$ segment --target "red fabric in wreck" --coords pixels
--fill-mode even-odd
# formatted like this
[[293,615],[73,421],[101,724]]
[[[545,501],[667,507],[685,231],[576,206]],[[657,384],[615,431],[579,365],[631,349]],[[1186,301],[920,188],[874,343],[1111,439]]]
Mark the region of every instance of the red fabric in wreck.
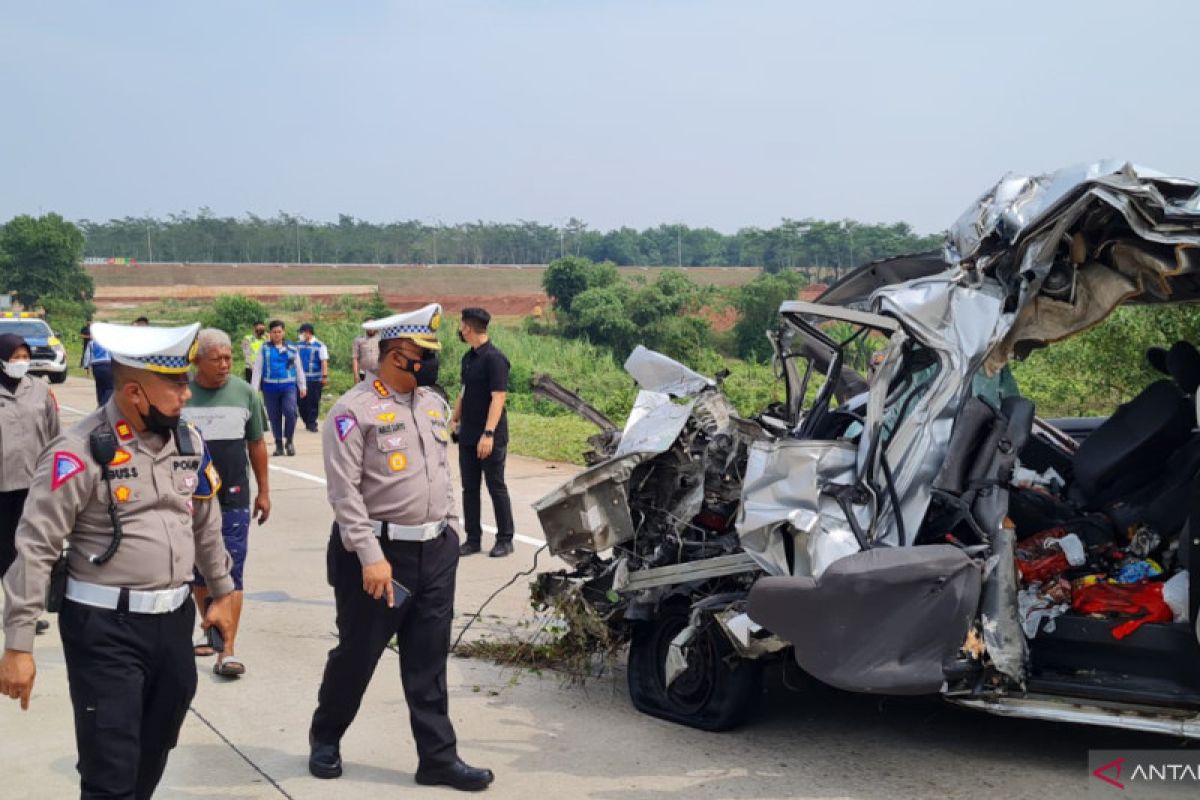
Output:
[[1016,559],[1016,565],[1025,584],[1040,583],[1056,577],[1069,569],[1070,565],[1066,555],[1059,551],[1052,554],[1030,560]]
[[1112,613],[1128,616],[1143,615],[1123,623],[1112,630],[1112,635],[1119,640],[1129,635],[1146,623],[1168,622],[1173,619],[1173,613],[1163,598],[1163,583],[1142,582],[1131,585],[1096,584],[1076,589],[1071,606],[1077,611],[1085,614],[1100,613]]

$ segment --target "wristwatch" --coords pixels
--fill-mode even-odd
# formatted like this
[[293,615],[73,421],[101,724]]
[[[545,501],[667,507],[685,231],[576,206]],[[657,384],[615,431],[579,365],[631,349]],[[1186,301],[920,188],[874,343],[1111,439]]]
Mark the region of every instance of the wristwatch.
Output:
[[489,429],[484,431],[482,435],[486,438],[492,438],[494,435],[494,430]]

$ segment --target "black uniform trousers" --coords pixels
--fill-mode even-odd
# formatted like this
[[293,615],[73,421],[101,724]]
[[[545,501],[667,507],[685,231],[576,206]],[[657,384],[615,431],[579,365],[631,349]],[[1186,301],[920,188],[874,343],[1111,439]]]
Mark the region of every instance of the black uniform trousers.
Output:
[[380,657],[393,635],[398,641],[400,674],[421,767],[434,768],[450,765],[457,760],[456,736],[448,714],[447,669],[459,544],[457,534],[449,527],[437,538],[424,542],[380,541],[395,578],[413,594],[399,608],[389,608],[385,599],[375,600],[362,589],[362,565],[355,553],[345,551],[335,522],[327,553],[329,577],[334,589],[339,643],[329,654],[310,731],[312,738],[322,744],[338,744],[356,715]]
[[116,798],[142,800],[152,796],[162,775],[197,687],[197,675],[191,637],[196,611],[190,596],[178,610],[163,614],[123,613],[64,600],[59,622],[74,713],[82,799]]
[[15,540],[15,534],[28,493],[27,489],[6,492],[0,492],[0,579],[16,558]]
[[317,428],[320,403],[323,388],[320,377],[307,378],[306,396],[298,400],[298,413],[307,430],[313,430]]
[[114,389],[112,366],[111,362],[92,363],[91,368],[98,407],[103,406],[112,394]]
[[481,476],[486,484],[488,493],[491,498],[497,527],[496,542],[512,542],[515,530],[511,499],[504,479],[506,456],[506,447],[496,447],[485,461],[478,458],[476,446],[460,443],[458,450],[462,489],[463,515],[466,540],[475,545],[480,545],[482,537],[481,514]]

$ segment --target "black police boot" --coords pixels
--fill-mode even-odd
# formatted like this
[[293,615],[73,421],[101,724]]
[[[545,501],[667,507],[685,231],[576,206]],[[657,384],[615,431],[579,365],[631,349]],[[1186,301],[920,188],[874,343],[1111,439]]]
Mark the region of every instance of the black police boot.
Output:
[[286,456],[295,456],[296,453],[293,441],[290,438],[286,443]]
[[481,791],[487,788],[494,780],[494,773],[489,769],[472,767],[457,759],[452,764],[433,768],[418,767],[415,777],[417,783],[423,785],[445,785],[463,791]]
[[342,776],[342,763],[338,744],[322,744],[317,742],[310,733],[309,737],[310,745],[310,755],[308,766],[310,773],[315,777],[323,779],[333,779]]
[[481,545],[477,542],[466,541],[460,546],[460,550],[459,552],[460,556],[467,556],[479,553],[481,552]]
[[503,541],[497,541],[489,553],[490,557],[504,557],[512,554],[514,550],[512,542],[507,540]]
[[273,456],[283,456],[284,454],[283,444],[281,441],[277,441],[274,449]]

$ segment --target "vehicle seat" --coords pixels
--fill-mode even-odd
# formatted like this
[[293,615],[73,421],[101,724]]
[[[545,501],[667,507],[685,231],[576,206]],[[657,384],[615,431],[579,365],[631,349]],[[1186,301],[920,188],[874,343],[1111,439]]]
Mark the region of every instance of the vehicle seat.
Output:
[[1166,360],[1167,370],[1177,385],[1186,395],[1195,396],[1200,383],[1200,353],[1194,345],[1184,341],[1179,341],[1172,346],[1167,354]]
[[1162,471],[1171,455],[1187,441],[1196,423],[1196,411],[1173,380],[1161,380],[1150,385],[1129,402],[1124,404],[1078,447],[1072,460],[1073,482],[1070,499],[1083,509],[1099,509],[1151,483]]

